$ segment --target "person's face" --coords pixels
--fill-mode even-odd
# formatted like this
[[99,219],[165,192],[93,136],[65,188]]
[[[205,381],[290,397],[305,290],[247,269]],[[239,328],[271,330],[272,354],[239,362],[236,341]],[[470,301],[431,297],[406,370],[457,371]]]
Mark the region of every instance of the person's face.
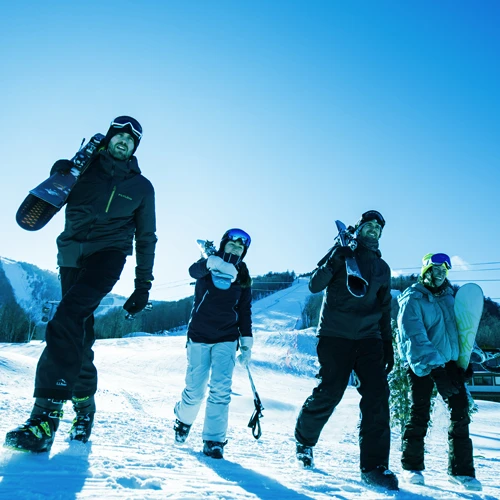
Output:
[[431,270],[433,281],[436,287],[437,287],[441,286],[444,282],[446,278],[447,274],[447,271],[445,265],[433,265],[431,269]]
[[135,145],[134,141],[131,135],[125,132],[113,136],[109,142],[108,149],[109,153],[115,158],[119,160],[126,160],[130,158]]
[[225,245],[224,252],[227,253],[232,254],[237,256],[239,257],[243,254],[244,250],[244,245],[239,241],[230,241]]
[[378,222],[374,220],[366,222],[361,229],[361,236],[367,238],[375,239],[379,240],[381,233],[381,227],[378,223]]

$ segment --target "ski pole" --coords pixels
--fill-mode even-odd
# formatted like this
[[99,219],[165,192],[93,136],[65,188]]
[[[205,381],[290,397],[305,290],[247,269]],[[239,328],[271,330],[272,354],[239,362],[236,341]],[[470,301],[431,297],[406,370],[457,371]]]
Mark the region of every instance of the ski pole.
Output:
[[263,418],[262,412],[264,409],[259,396],[256,390],[251,374],[248,364],[246,367],[250,382],[253,394],[255,408],[253,413],[248,423],[248,427],[252,429],[252,434],[255,439],[259,439],[262,434],[260,422],[259,418]]

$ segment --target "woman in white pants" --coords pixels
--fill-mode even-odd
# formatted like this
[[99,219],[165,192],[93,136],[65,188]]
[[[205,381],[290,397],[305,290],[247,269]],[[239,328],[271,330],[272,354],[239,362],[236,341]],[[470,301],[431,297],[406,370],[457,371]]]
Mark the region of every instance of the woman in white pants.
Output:
[[223,448],[227,442],[226,437],[232,378],[238,347],[242,351],[238,358],[243,365],[249,364],[253,342],[251,323],[251,280],[247,266],[243,261],[251,242],[250,236],[242,230],[234,228],[225,232],[220,243],[219,250],[213,255],[201,259],[192,265],[189,270],[190,276],[196,279],[194,302],[188,327],[186,386],[182,393],[182,398],[176,405],[174,411],[177,418],[174,426],[176,443],[184,443],[188,436],[192,424],[198,413],[206,392],[207,384],[210,379],[202,437],[204,442],[203,453],[213,458],[223,458]]

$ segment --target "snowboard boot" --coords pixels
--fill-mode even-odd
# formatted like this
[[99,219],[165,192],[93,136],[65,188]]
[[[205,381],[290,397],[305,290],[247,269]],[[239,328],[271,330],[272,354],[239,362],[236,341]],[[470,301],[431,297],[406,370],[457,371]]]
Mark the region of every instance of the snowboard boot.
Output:
[[314,467],[313,451],[313,447],[307,446],[297,442],[296,445],[296,456],[299,461],[303,464],[304,468],[310,468]]
[[204,440],[204,444],[203,453],[208,456],[215,459],[223,459],[223,449],[227,442],[227,441],[223,442],[207,441]]
[[96,409],[94,395],[82,398],[72,398],[73,408],[76,414],[69,433],[69,440],[79,441],[85,443],[89,440],[91,433]]
[[422,471],[412,470],[403,470],[401,476],[402,478],[406,483],[418,485],[425,485],[425,480]]
[[28,420],[17,428],[7,433],[4,446],[10,448],[20,451],[35,452],[33,453],[49,452],[53,443],[60,420],[63,415],[63,408],[64,401],[55,400],[44,398],[36,398],[34,407]]
[[455,484],[461,485],[466,489],[472,491],[481,491],[482,487],[481,483],[473,476],[449,475],[449,481]]
[[181,444],[185,442],[189,434],[191,427],[191,425],[184,424],[184,423],[177,419],[176,419],[174,424],[175,438],[175,442]]
[[378,486],[383,488],[387,490],[391,490],[398,491],[398,480],[395,474],[386,467],[381,465],[370,471],[361,471],[361,479],[367,484],[373,486]]

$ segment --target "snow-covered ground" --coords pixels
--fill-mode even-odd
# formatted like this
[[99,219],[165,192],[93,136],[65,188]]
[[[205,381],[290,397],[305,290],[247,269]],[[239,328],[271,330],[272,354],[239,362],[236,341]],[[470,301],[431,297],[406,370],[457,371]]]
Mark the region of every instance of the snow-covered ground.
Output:
[[[173,442],[173,407],[182,390],[186,364],[183,334],[162,337],[148,336],[98,341],[95,348],[101,386],[96,396],[98,408],[93,434],[89,444],[69,443],[66,438],[74,414],[69,404],[50,454],[35,455],[0,449],[0,498],[21,500],[94,498],[147,499],[330,499],[377,499],[389,496],[404,499],[499,499],[500,493],[500,404],[480,402],[471,427],[474,444],[477,475],[485,487],[481,493],[466,492],[448,482],[446,474],[446,439],[447,415],[441,400],[436,406],[433,426],[427,439],[426,487],[401,484],[401,492],[392,494],[367,487],[359,479],[357,429],[359,395],[351,386],[327,425],[315,450],[316,467],[310,471],[299,467],[294,456],[294,424],[300,407],[316,383],[315,337],[313,330],[297,331],[301,308],[308,293],[306,281],[300,281],[291,288],[277,293],[254,304],[255,347],[251,368],[254,381],[264,406],[261,438],[255,441],[247,424],[253,410],[253,399],[246,371],[239,367],[235,371],[228,438],[224,461],[203,456],[201,435],[203,407],[184,446],[175,446]],[[34,369],[44,344],[36,341],[22,345],[0,344],[0,440],[13,427],[25,420],[31,410]],[[391,468],[400,473],[400,437],[395,429],[392,443]]]

